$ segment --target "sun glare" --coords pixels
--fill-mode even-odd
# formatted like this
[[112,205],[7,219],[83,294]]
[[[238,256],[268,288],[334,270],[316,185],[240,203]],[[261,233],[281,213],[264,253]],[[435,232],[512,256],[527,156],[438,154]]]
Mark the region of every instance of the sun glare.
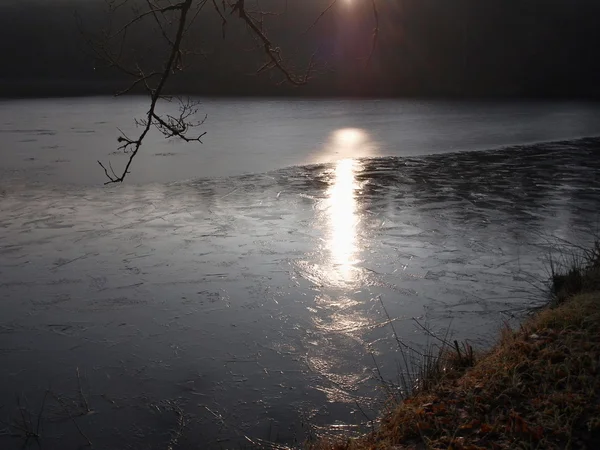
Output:
[[374,156],[378,153],[378,148],[375,142],[372,141],[369,135],[366,131],[359,128],[342,128],[332,132],[325,146],[321,149],[315,161],[318,163],[326,163],[351,158],[358,158]]
[[334,140],[337,145],[341,147],[348,148],[355,147],[366,141],[366,133],[362,130],[354,128],[347,128],[338,130],[334,134]]

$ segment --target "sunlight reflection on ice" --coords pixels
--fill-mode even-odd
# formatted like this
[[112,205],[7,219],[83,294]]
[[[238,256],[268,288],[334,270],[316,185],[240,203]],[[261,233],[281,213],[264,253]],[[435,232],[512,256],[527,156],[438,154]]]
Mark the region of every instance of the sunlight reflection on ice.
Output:
[[357,242],[357,227],[359,220],[357,213],[357,202],[355,196],[357,187],[355,172],[356,161],[351,159],[345,159],[338,162],[335,169],[334,181],[327,193],[329,205],[328,211],[329,225],[328,249],[330,253],[333,267],[332,278],[347,282],[351,282],[353,278],[354,266],[356,262]]
[[[324,245],[320,249],[320,262],[311,267],[303,266],[304,277],[308,274],[315,284],[336,290],[329,293],[322,292],[314,298],[315,313],[312,318],[315,329],[319,331],[318,345],[306,346],[312,349],[307,356],[307,361],[313,371],[329,382],[315,387],[327,396],[328,401],[334,403],[353,403],[361,386],[371,378],[365,366],[356,363],[365,352],[365,343],[363,336],[365,330],[374,326],[373,319],[364,314],[364,300],[361,296],[362,285],[367,281],[360,263],[362,245],[360,235],[362,211],[359,195],[361,187],[358,177],[364,165],[360,158],[374,154],[375,146],[365,131],[353,127],[334,131],[320,156],[322,160],[334,164],[324,172],[328,184],[323,201],[320,206],[320,224],[323,228]],[[354,365],[349,365],[337,356],[340,348],[355,355]]]
[[331,183],[326,193],[327,197],[326,203],[327,231],[326,246],[330,264],[328,277],[333,284],[353,284],[358,281],[357,256],[359,251],[358,228],[360,224],[360,214],[358,201],[356,197],[359,186],[356,176],[362,168],[362,163],[357,158],[373,154],[375,147],[370,141],[369,135],[363,130],[355,128],[338,129],[332,134],[329,144],[325,149],[325,154],[333,154],[344,157],[335,163],[335,168],[332,174]]

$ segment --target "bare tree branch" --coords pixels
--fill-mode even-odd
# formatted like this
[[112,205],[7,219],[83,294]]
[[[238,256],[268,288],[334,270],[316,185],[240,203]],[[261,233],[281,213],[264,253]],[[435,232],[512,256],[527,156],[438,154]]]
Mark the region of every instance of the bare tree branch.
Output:
[[219,7],[216,2],[216,0],[211,0],[214,7],[214,8],[220,17],[222,21],[222,35],[224,39],[225,37],[225,33],[227,22],[227,20],[224,14]]
[[[199,15],[209,5],[221,22],[223,39],[230,20],[227,16],[236,16],[247,28],[251,37],[257,42],[265,60],[256,70],[257,74],[273,69],[282,76],[280,83],[288,83],[295,86],[306,85],[315,71],[317,56],[316,50],[309,58],[304,70],[297,71],[283,55],[282,49],[276,45],[269,34],[267,23],[283,13],[276,11],[264,11],[257,0],[254,7],[249,8],[247,0],[105,0],[111,12],[124,9],[129,4],[133,14],[113,30],[104,31],[100,41],[91,46],[97,58],[132,78],[130,85],[115,95],[124,95],[141,88],[150,96],[150,106],[143,119],[136,119],[135,124],[142,129],[136,137],[131,137],[120,131],[118,150],[129,156],[122,171],[116,172],[109,161],[107,165],[98,160],[108,180],[105,184],[122,183],[130,171],[131,166],[149,132],[154,128],[168,139],[176,138],[186,142],[201,142],[206,132],[191,134],[194,129],[203,125],[206,119],[196,120],[198,112],[198,102],[179,100],[179,113],[162,115],[158,111],[159,101],[173,101],[165,93],[166,84],[173,75],[184,70],[186,56],[197,53],[187,49],[188,41],[187,36]],[[160,69],[146,67],[141,54],[129,47],[126,43],[130,37],[130,30],[147,19],[154,22],[162,42],[152,47],[152,55],[165,53],[165,62]],[[375,24],[371,49],[367,63],[371,60],[377,43],[379,32],[379,12],[376,0],[371,0]],[[334,8],[338,0],[332,0],[303,34],[315,27],[324,16]],[[284,4],[284,14],[287,9],[287,0]]]
[[[132,146],[133,148],[126,165],[121,175],[116,177],[108,173],[106,168],[99,160],[98,162],[109,179],[105,184],[121,182],[125,179],[133,160],[137,154],[142,144],[144,139],[150,130],[156,117],[155,111],[158,101],[161,97],[163,89],[172,71],[177,58],[180,53],[180,46],[183,36],[186,24],[187,15],[192,5],[193,0],[183,0],[178,8],[180,15],[176,37],[174,41],[170,55],[157,87],[152,90],[150,109],[147,114],[147,119],[143,131],[136,141],[131,139],[123,135],[119,138],[119,142],[125,142],[120,148],[125,150]],[[187,131],[187,128],[172,128],[166,121],[163,125],[171,134],[171,136],[183,137]]]
[[238,12],[239,16],[261,42],[265,52],[270,61],[270,68],[277,68],[284,76],[289,83],[299,86],[307,83],[312,69],[312,59],[304,75],[300,77],[294,74],[287,68],[281,55],[281,51],[279,47],[275,47],[271,41],[263,31],[258,27],[256,22],[247,12],[245,8],[245,0],[238,0],[233,4],[231,14]]
[[156,17],[157,13],[163,14],[167,12],[181,10],[188,1],[184,1],[176,4],[172,4],[168,6],[161,8],[154,8],[152,4],[148,0],[148,3],[151,9],[140,14],[135,17],[127,23],[120,28],[120,29],[108,38],[111,39],[123,33],[134,24],[150,14]]

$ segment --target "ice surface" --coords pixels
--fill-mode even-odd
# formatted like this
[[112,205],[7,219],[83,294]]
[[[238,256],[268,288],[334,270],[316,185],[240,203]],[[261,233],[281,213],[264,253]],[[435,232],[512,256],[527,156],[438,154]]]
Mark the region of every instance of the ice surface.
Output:
[[[411,318],[442,332],[450,325],[455,336],[486,346],[500,325],[514,312],[541,299],[548,246],[562,239],[584,243],[600,221],[600,140],[584,140],[514,147],[495,151],[453,153],[416,157],[347,157],[332,163],[298,166],[260,174],[104,188],[3,179],[0,189],[0,400],[9,411],[17,393],[24,393],[34,409],[46,388],[77,398],[76,367],[84,377],[84,388],[95,414],[79,419],[97,448],[112,448],[125,442],[133,448],[163,448],[177,419],[165,406],[169,399],[195,418],[184,438],[204,448],[233,448],[244,435],[290,443],[304,435],[301,419],[319,426],[338,420],[357,425],[365,419],[356,409],[356,401],[372,416],[378,408],[372,353],[386,376],[395,377],[397,354],[380,297],[401,339],[419,347],[427,340]],[[81,440],[70,421],[50,421],[46,428],[49,449]],[[363,145],[361,136],[354,131],[334,137],[340,146]]]

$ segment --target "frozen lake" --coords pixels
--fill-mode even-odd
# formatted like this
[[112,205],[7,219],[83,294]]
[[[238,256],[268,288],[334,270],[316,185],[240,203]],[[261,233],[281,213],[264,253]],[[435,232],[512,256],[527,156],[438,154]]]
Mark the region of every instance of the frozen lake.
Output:
[[[236,448],[249,437],[289,444],[333,423],[355,426],[376,415],[381,399],[373,358],[386,378],[394,378],[399,358],[383,302],[401,340],[419,348],[428,340],[412,318],[441,334],[450,326],[455,337],[486,346],[505,319],[541,298],[548,247],[562,239],[584,243],[598,230],[600,205],[600,139],[573,139],[600,133],[600,108],[594,105],[539,103],[462,104],[385,101],[206,101],[208,135],[200,148],[149,140],[128,184],[105,187],[96,159],[114,158],[116,127],[144,109],[142,99],[92,99],[0,102],[1,156],[0,193],[0,412],[5,419],[14,413],[17,397],[36,413],[47,388],[58,394],[44,407],[44,448],[75,448],[83,439],[61,407],[81,408],[81,391],[93,413],[75,419],[96,448],[166,448],[182,413],[189,422],[180,439],[181,448]],[[1,448],[20,448],[21,441],[0,435]]]

